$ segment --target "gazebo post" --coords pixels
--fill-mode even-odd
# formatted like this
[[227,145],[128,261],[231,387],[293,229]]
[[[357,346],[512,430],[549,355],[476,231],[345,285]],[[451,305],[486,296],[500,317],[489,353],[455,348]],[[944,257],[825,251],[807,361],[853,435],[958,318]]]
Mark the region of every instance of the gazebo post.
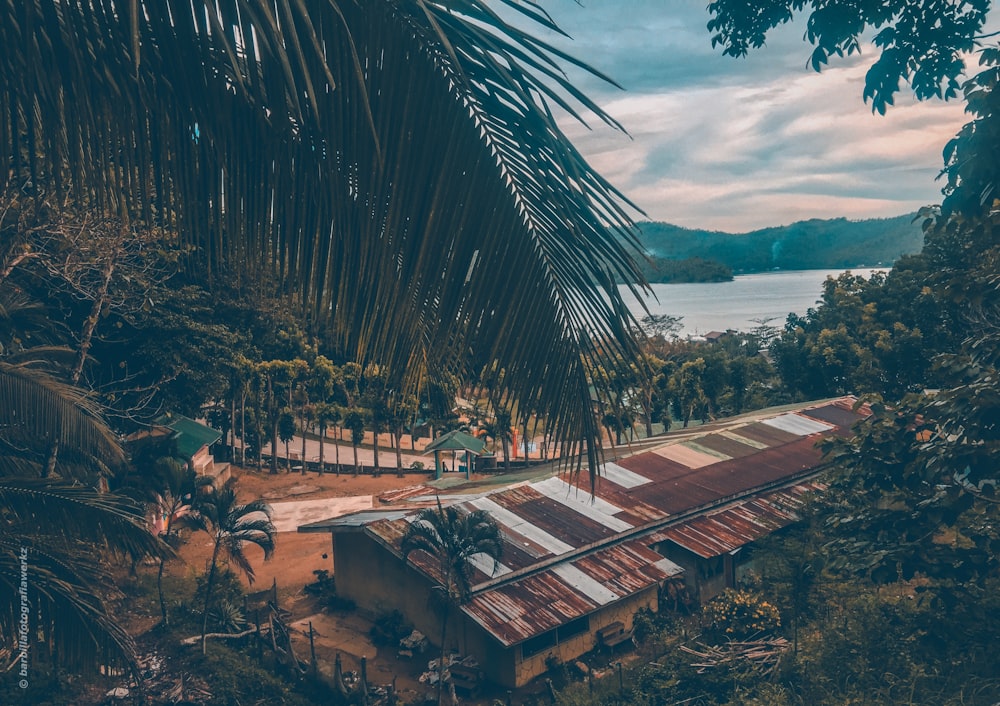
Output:
[[440,452],[437,450],[434,451],[435,469],[435,479],[437,480],[442,478],[442,469],[440,457]]

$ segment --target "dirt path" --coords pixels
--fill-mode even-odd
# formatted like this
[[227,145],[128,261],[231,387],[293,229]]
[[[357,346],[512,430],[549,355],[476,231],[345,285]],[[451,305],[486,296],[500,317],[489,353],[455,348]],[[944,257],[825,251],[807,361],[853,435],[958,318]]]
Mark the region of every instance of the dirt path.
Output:
[[[328,474],[321,477],[312,472],[306,476],[282,473],[274,476],[250,470],[234,469],[240,499],[244,501],[261,498],[271,503],[278,532],[274,555],[266,562],[260,550],[250,545],[246,550],[256,574],[252,586],[244,579],[244,587],[255,592],[276,585],[281,608],[290,612],[295,653],[301,659],[309,660],[309,621],[313,624],[315,648],[321,671],[331,676],[336,653],[341,653],[344,671],[358,671],[361,657],[367,657],[369,682],[373,684],[388,684],[395,678],[398,691],[414,696],[426,689],[416,678],[422,670],[420,660],[400,660],[393,650],[378,649],[369,638],[370,623],[357,614],[324,611],[317,600],[303,591],[304,586],[317,580],[314,571],[333,568],[331,537],[326,534],[301,534],[296,531],[297,526],[377,504],[380,493],[421,484],[429,479],[429,474],[409,474],[402,479],[391,473],[378,477]],[[211,558],[212,544],[206,533],[192,533],[179,551],[180,560],[169,563],[169,571],[175,575],[202,574]]]

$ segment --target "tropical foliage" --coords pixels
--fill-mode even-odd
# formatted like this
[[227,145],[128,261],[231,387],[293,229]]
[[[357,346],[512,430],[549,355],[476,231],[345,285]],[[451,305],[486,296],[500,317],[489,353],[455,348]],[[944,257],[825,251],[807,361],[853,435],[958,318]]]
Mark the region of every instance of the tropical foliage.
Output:
[[[22,645],[31,653],[41,650],[57,654],[63,663],[82,669],[121,662],[134,668],[134,642],[112,614],[107,598],[116,594],[108,562],[116,558],[136,559],[169,551],[149,532],[141,506],[125,497],[100,491],[97,485],[124,456],[94,406],[81,394],[31,363],[11,363],[11,358],[0,359],[0,585],[0,645],[15,654]],[[58,437],[62,451],[53,476],[42,477],[53,439]],[[27,632],[20,632],[22,615],[27,618]]]
[[215,581],[221,559],[245,575],[249,582],[253,583],[255,576],[254,567],[246,553],[247,545],[255,545],[261,549],[265,560],[270,559],[275,548],[276,529],[272,523],[270,506],[262,500],[253,500],[247,503],[240,503],[237,499],[235,479],[230,479],[220,488],[213,487],[207,492],[200,493],[193,506],[193,512],[186,520],[198,529],[207,533],[212,541],[213,549],[205,585],[202,615],[201,648],[205,654],[209,619],[213,606]]
[[468,600],[471,592],[471,580],[474,562],[478,558],[488,563],[491,559],[495,571],[502,554],[503,543],[499,528],[488,512],[480,510],[465,513],[454,506],[442,507],[439,498],[436,507],[422,509],[408,526],[401,545],[404,561],[415,552],[422,552],[429,556],[434,573],[436,593],[439,597],[442,616],[440,640],[441,653],[439,662],[438,703],[442,703],[445,662],[447,653],[446,642],[449,614],[451,608]]
[[[507,371],[501,393],[545,414],[564,441],[575,446],[599,436],[589,405],[592,369],[612,353],[628,359],[636,352],[615,280],[640,281],[620,239],[632,240],[627,201],[589,167],[558,129],[556,112],[593,116],[615,124],[567,80],[558,64],[587,68],[504,20],[481,0],[440,3],[419,2],[239,3],[104,0],[85,5],[43,0],[0,8],[0,94],[3,98],[1,186],[73,199],[79,209],[115,215],[123,223],[163,227],[190,256],[185,266],[217,284],[230,274],[240,288],[267,275],[325,330],[345,357],[395,370],[404,387],[415,391],[430,370],[458,371],[470,356],[476,369],[493,362]],[[556,29],[539,5],[509,1],[502,4],[536,29]],[[592,467],[598,445],[586,444]]]

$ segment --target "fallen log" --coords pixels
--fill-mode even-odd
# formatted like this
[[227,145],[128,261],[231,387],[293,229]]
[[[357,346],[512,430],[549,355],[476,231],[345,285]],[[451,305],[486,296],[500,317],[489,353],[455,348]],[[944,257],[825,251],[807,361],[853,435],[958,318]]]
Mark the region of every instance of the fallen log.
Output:
[[[233,639],[245,637],[255,632],[256,628],[252,628],[239,633],[209,633],[205,635],[205,639]],[[199,635],[180,640],[182,645],[190,645],[197,644],[203,638]]]

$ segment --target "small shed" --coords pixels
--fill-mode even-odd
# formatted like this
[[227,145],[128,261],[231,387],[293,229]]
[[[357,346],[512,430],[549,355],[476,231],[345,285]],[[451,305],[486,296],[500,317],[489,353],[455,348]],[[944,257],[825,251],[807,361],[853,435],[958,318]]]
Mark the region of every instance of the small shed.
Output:
[[465,451],[466,460],[465,467],[467,477],[469,477],[471,466],[470,454],[477,455],[481,454],[486,444],[483,440],[459,430],[454,430],[442,435],[427,445],[424,450],[424,454],[434,453],[436,478],[441,478],[441,468],[440,451]]
[[197,474],[207,476],[219,481],[226,481],[229,476],[229,464],[216,465],[210,447],[221,439],[222,433],[206,425],[182,415],[172,413],[168,413],[156,419],[153,425],[168,429],[172,432],[178,456],[187,463]]

